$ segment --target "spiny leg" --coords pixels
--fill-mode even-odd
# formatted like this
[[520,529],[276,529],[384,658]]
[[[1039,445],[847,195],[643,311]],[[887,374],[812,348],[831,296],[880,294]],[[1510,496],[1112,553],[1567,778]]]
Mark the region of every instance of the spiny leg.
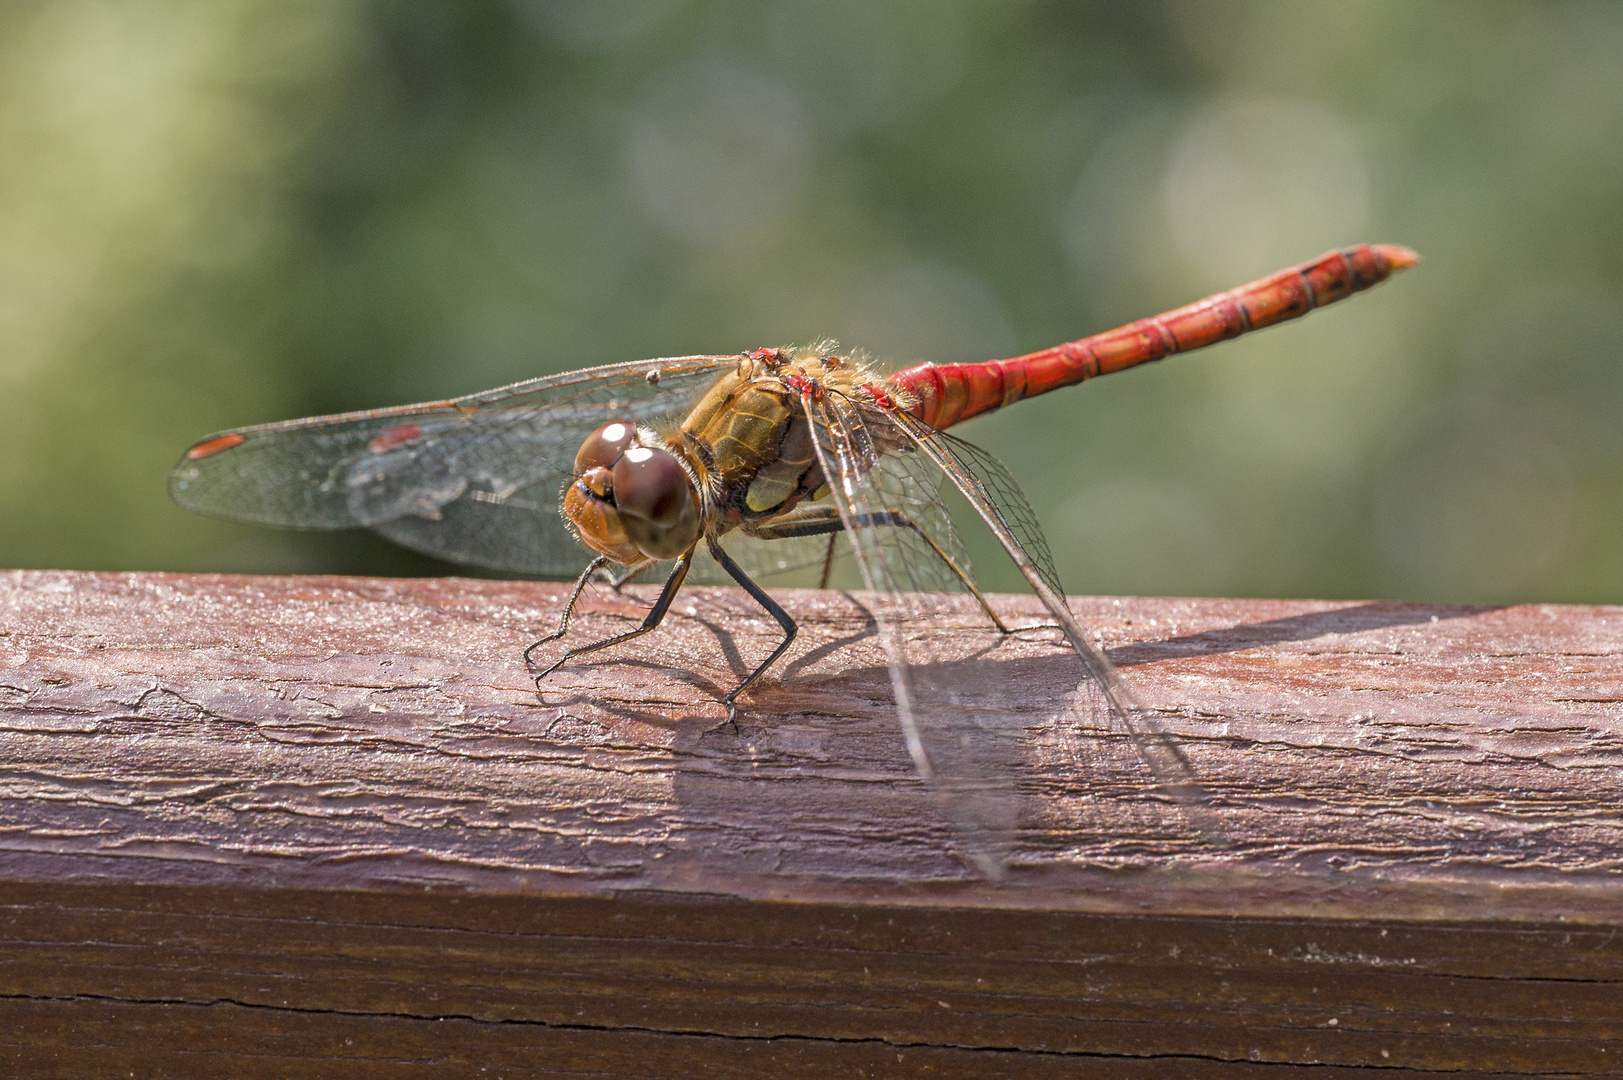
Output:
[[634,639],[658,627],[667,613],[689,570],[693,556],[693,550],[689,549],[678,561],[651,610],[640,627],[595,643],[571,649],[536,677],[537,688],[546,677],[573,658]]
[[529,667],[533,651],[540,646],[563,637],[566,633],[574,607],[592,575],[609,561],[606,556],[598,555],[585,569],[578,578],[563,611],[558,628],[552,633],[537,640],[524,651],[524,661]]
[[[883,525],[909,528],[919,536],[954,574],[975,599],[999,632],[1006,635],[1012,632],[991,607],[984,595],[968,575],[940,545],[908,515],[901,511],[884,511],[855,517],[856,526]],[[830,547],[824,569],[825,586],[832,558],[834,535],[845,530],[844,522],[833,509],[817,509],[792,515],[752,533],[765,540],[830,534]]]
[[799,629],[793,619],[742,571],[713,538],[707,540],[710,553],[717,563],[761,605],[779,624],[786,636],[766,659],[761,663],[722,700],[728,711],[728,722],[736,731],[736,698],[780,658],[795,639]]

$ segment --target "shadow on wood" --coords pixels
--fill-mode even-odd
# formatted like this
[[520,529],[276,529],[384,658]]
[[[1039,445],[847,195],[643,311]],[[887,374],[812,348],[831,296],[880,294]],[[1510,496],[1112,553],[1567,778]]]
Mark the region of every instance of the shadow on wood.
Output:
[[[560,672],[538,695],[518,656],[557,617],[563,586],[482,581],[14,573],[0,575],[0,1052],[8,1075],[487,1075],[722,1076],[923,1073],[934,1075],[1277,1075],[1282,1066],[1614,1075],[1623,1027],[1623,611],[1604,608],[1083,599],[1074,604],[1192,760],[1233,845],[1214,850],[1182,820],[1120,746],[1041,723],[1077,679],[1077,664],[1040,632],[993,642],[969,611],[946,610],[930,628],[996,660],[996,693],[1033,717],[1017,741],[1022,832],[1009,879],[996,885],[970,875],[901,745],[878,641],[859,597],[803,591],[779,594],[803,627],[801,641],[744,705],[733,733],[717,700],[773,643],[776,628],[737,590],[686,590],[660,633]],[[647,588],[591,595],[579,638],[639,620]],[[1014,619],[1038,619],[1033,601],[995,600]]]

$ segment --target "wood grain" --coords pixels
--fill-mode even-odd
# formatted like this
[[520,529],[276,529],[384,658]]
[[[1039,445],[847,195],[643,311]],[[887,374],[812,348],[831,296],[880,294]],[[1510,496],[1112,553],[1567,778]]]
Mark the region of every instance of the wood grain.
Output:
[[[1033,1075],[1277,1075],[1280,1068],[1623,1074],[1623,609],[1567,607],[1474,608],[1390,603],[1078,599],[1073,604],[1202,777],[1202,811],[1227,838],[1216,845],[1160,792],[1122,740],[1050,722],[1077,683],[1077,664],[1040,629],[999,641],[957,604],[922,628],[979,659],[977,690],[1028,718],[1011,736],[1023,826],[1007,879],[976,878],[902,747],[873,625],[858,595],[790,590],[777,594],[803,628],[785,663],[744,699],[736,732],[716,699],[771,647],[777,627],[738,590],[688,589],[659,633],[561,672],[538,694],[518,654],[558,617],[562,586],[509,582],[14,572],[0,578],[0,1061],[16,1076],[466,1075]],[[579,640],[632,626],[652,592],[591,595]],[[1016,622],[1038,621],[1028,598],[994,598]]]

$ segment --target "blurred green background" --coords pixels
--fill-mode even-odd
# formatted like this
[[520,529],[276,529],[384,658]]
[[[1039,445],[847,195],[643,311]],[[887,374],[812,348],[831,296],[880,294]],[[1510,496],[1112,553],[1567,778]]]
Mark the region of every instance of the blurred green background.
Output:
[[[294,416],[442,397],[590,364],[835,338],[899,361],[980,359],[1039,348],[1143,316],[1359,240],[1408,243],[1427,261],[1391,284],[1286,328],[1051,395],[963,429],[1008,462],[1041,512],[1068,588],[1075,592],[1619,602],[1623,585],[1623,3],[1165,3],[675,0],[9,2],[0,8],[0,566],[431,573],[447,570],[362,534],[284,534],[190,516],[167,502],[165,475],[182,449],[211,430]],[[991,587],[1013,588],[1014,573],[982,550],[978,569]]]

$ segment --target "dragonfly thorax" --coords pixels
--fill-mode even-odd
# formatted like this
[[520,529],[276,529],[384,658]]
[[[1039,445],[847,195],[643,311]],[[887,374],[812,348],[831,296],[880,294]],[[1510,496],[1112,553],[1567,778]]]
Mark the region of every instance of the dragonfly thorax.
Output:
[[661,447],[645,445],[633,423],[616,421],[598,427],[583,443],[575,459],[574,478],[565,490],[561,510],[581,540],[593,549],[623,565],[676,558],[692,549],[701,533],[701,501],[695,481],[677,457]]
[[778,517],[805,500],[817,498],[827,487],[802,398],[830,393],[849,394],[866,373],[860,364],[812,348],[791,353],[781,350],[759,350],[742,356],[735,370],[719,377],[684,419],[678,436],[681,448],[707,485],[721,530]]

